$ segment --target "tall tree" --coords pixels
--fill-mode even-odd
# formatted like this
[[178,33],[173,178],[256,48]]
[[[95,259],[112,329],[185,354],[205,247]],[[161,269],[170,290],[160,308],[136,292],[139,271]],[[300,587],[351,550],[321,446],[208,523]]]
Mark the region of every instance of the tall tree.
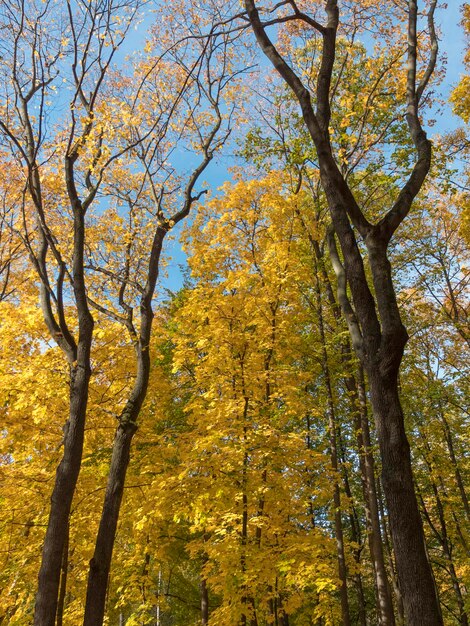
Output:
[[[109,482],[94,558],[91,563],[85,623],[102,623],[112,549],[132,437],[147,389],[150,364],[149,346],[153,316],[152,306],[163,241],[168,231],[185,217],[199,196],[194,188],[216,151],[230,134],[232,108],[222,102],[224,89],[230,84],[231,70],[225,62],[228,36],[207,40],[198,39],[192,52],[180,31],[162,31],[158,50],[149,45],[153,56],[142,59],[134,74],[125,67],[120,73],[112,65],[141,6],[140,0],[122,3],[111,0],[69,3],[59,9],[56,2],[12,2],[2,4],[1,25],[3,33],[1,67],[3,82],[0,106],[0,127],[3,145],[10,153],[21,182],[16,198],[22,217],[21,237],[38,276],[43,314],[51,336],[64,353],[69,367],[70,411],[64,427],[63,456],[57,469],[39,576],[34,623],[44,626],[55,624],[62,566],[69,527],[70,512],[81,464],[90,387],[94,317],[108,315],[128,330],[136,353],[134,387],[123,406],[118,402],[114,409],[119,419]],[[169,155],[183,147],[191,153],[193,161],[182,176],[169,166]],[[105,217],[107,204],[114,203],[116,223],[122,223],[124,207],[128,210],[128,228],[119,230]],[[113,234],[123,236],[119,252],[115,255],[108,244]],[[186,58],[178,50],[172,35],[177,36]],[[141,318],[134,322],[134,307],[136,303]],[[111,227],[105,235],[100,220]],[[115,342],[123,346],[119,333]]]
[[[419,105],[434,70],[437,57],[437,41],[434,25],[435,1],[429,4],[427,16],[428,35],[431,43],[426,67],[422,71],[417,67],[421,39],[418,35],[418,1],[410,0],[406,11],[407,21],[405,50],[407,54],[406,93],[401,92],[399,102],[405,106],[410,137],[416,149],[417,160],[390,209],[374,223],[367,217],[343,175],[333,152],[329,127],[331,115],[330,102],[338,32],[341,23],[338,3],[334,0],[325,1],[326,23],[321,23],[315,12],[309,13],[293,2],[260,9],[253,0],[246,0],[245,5],[250,25],[261,49],[285,82],[289,85],[300,105],[304,121],[316,149],[322,185],[326,195],[335,232],[341,246],[346,280],[343,284],[340,303],[348,324],[355,349],[367,372],[382,461],[382,481],[386,498],[397,568],[407,619],[410,624],[434,626],[442,622],[431,571],[425,550],[422,524],[414,491],[410,452],[399,395],[398,374],[408,336],[399,312],[387,251],[393,235],[407,215],[414,199],[422,187],[431,164],[431,145],[420,123]],[[274,44],[267,32],[268,26],[294,23],[321,39],[321,50],[314,92],[306,86],[302,77],[278,44]],[[358,235],[365,244],[373,286],[368,281]],[[330,249],[340,277],[343,267],[333,244]],[[378,3],[377,10],[394,12],[391,5]],[[346,283],[351,290],[353,306],[349,300]],[[266,10],[268,15],[265,20],[261,17]]]

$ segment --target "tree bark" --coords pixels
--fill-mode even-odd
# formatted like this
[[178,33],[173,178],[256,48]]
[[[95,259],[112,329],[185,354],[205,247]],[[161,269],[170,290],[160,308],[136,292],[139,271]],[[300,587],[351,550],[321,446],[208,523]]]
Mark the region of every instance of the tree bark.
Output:
[[81,465],[90,373],[89,354],[93,322],[90,315],[86,329],[86,337],[82,337],[82,346],[79,342],[80,361],[71,367],[70,408],[69,418],[65,428],[63,457],[56,471],[56,477],[51,500],[51,506],[46,534],[43,546],[41,565],[39,575],[34,618],[34,626],[54,626],[57,610],[62,560],[65,546],[68,536],[68,524],[72,502]]
[[103,620],[110,567],[121,502],[124,489],[125,478],[130,457],[130,449],[133,436],[137,429],[136,424],[126,422],[119,424],[114,440],[112,457],[104,503],[93,557],[90,564],[85,611],[84,626],[101,626]]

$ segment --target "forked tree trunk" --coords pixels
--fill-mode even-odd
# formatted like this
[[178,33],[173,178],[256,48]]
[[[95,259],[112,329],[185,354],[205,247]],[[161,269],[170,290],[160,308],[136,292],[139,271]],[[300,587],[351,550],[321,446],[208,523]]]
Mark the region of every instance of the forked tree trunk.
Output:
[[[382,462],[383,482],[398,573],[408,626],[442,626],[442,621],[430,566],[426,556],[423,529],[413,485],[410,453],[398,391],[398,373],[408,336],[401,320],[394,291],[387,248],[393,234],[407,215],[429,172],[431,161],[431,146],[419,121],[418,105],[435,67],[437,52],[437,40],[433,19],[436,1],[429,3],[428,23],[431,45],[429,62],[419,83],[417,79],[418,40],[417,33],[418,0],[408,0],[406,104],[408,129],[417,154],[416,163],[392,206],[380,221],[373,225],[368,221],[341,172],[333,154],[329,130],[331,117],[330,100],[339,22],[338,0],[326,0],[324,6],[327,17],[325,25],[300,12],[296,5],[290,18],[303,20],[303,27],[310,26],[322,40],[321,58],[315,91],[310,91],[296,72],[269,37],[254,0],[245,0],[247,15],[260,48],[297,98],[306,128],[316,149],[322,186],[325,193],[335,233],[340,243],[346,272],[342,279],[340,304],[347,321],[354,347],[369,378],[371,398]],[[372,272],[373,289],[370,287],[357,237],[357,232],[367,246],[369,266]],[[336,273],[345,272],[336,253]],[[351,290],[354,310],[348,299],[347,284]],[[276,17],[269,22],[276,23]]]

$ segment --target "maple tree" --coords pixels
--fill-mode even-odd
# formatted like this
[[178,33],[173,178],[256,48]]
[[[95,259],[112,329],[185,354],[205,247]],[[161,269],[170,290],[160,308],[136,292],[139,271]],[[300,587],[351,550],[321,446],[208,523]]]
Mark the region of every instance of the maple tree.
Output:
[[[7,3],[2,14],[4,31],[8,34],[3,47],[2,68],[5,79],[0,126],[5,144],[11,150],[23,181],[17,200],[25,222],[21,237],[39,276],[43,316],[53,338],[64,353],[70,369],[70,415],[64,427],[63,457],[58,465],[41,564],[35,618],[37,625],[55,623],[62,563],[69,530],[69,516],[81,464],[90,383],[94,319],[92,309],[123,324],[136,351],[136,374],[124,406],[116,405],[118,422],[102,516],[90,569],[84,623],[102,623],[111,556],[132,438],[147,389],[150,366],[149,346],[153,316],[152,305],[163,241],[168,231],[188,214],[194,202],[201,196],[192,191],[215,153],[230,133],[230,106],[222,113],[222,92],[230,82],[230,69],[222,62],[229,38],[223,36],[195,45],[191,61],[189,47],[184,45],[184,60],[168,36],[154,39],[163,47],[161,63],[153,61],[158,53],[150,42],[151,60],[138,63],[128,99],[130,76],[115,75],[111,65],[142,3],[93,2],[87,6],[70,4],[57,16],[58,5],[53,1],[39,4]],[[109,215],[123,223],[119,210],[125,200],[129,211],[129,227],[113,233],[112,229],[94,245],[92,235],[97,220],[101,221],[102,209],[91,215],[99,195],[118,202]],[[201,155],[185,182],[165,161],[183,140],[188,148]],[[66,94],[55,85],[61,79],[68,85],[66,113],[51,133],[46,114],[54,97],[61,108]],[[105,239],[116,235],[125,243],[116,260]],[[88,277],[89,271],[106,277],[100,285]],[[133,322],[136,303],[139,313],[139,322]],[[221,63],[211,67],[216,53]]]

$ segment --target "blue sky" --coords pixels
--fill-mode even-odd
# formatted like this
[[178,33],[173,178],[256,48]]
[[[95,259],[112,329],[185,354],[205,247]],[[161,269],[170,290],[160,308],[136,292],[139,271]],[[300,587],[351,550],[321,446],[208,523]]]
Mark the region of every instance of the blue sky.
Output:
[[[461,76],[465,71],[463,60],[465,41],[464,33],[460,24],[462,7],[466,3],[461,0],[448,0],[447,9],[439,9],[436,15],[436,22],[440,30],[440,63],[446,58],[446,74],[441,86],[442,97],[448,98],[452,88],[456,86]],[[166,272],[167,276],[162,274],[158,290],[161,298],[165,289],[177,290],[182,284],[182,278],[181,267],[185,265],[185,256],[181,251],[177,239],[176,232],[173,241],[167,241],[165,249],[166,255],[171,257]],[[228,155],[220,155],[210,166],[205,177],[214,195],[222,182],[230,178],[228,169],[235,161]],[[451,107],[447,105],[432,130],[433,133],[442,133],[454,129],[461,124],[461,120],[453,115]],[[145,22],[139,29],[141,34]]]

